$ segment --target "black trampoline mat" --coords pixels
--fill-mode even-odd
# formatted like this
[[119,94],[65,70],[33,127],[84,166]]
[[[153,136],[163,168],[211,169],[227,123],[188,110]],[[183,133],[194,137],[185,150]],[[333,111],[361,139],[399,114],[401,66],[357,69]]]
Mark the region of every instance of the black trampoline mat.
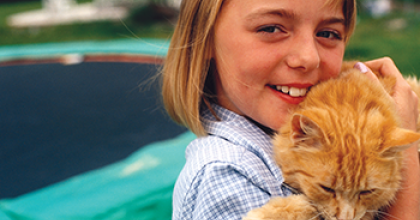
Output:
[[161,104],[158,81],[150,81],[160,67],[160,65],[132,63],[92,63],[73,65],[49,64],[20,65],[0,67],[0,198],[12,198],[52,184],[87,171],[99,168],[122,159],[149,143],[174,137],[187,130],[173,123],[166,114]]

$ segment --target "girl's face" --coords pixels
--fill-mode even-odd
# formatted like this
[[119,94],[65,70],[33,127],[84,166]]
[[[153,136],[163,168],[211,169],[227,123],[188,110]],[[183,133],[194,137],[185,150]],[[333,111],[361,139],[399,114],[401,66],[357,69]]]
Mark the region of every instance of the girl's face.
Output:
[[267,127],[274,129],[280,128],[291,110],[304,100],[306,91],[312,86],[323,80],[337,76],[340,70],[345,48],[345,34],[344,17],[341,8],[334,8],[324,5],[324,0],[225,0],[216,22],[214,43],[215,49],[212,56],[216,64],[216,88],[218,104],[241,115],[247,116]]

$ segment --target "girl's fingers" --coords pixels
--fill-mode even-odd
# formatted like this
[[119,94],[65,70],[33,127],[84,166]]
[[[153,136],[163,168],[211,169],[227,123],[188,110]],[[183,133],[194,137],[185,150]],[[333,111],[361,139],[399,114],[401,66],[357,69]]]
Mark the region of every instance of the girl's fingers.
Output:
[[377,77],[372,71],[371,69],[367,67],[364,63],[360,62],[357,62],[354,66],[354,68],[359,70],[360,72],[364,74],[369,78],[374,81],[378,82],[379,84],[379,79]]
[[385,58],[382,58],[366,62],[365,63],[370,69],[382,75],[383,76],[393,76],[398,78],[396,79],[403,79],[402,75],[391,58],[387,57],[383,57]]
[[417,95],[415,94],[394,63],[390,58],[384,57],[386,58],[382,58],[366,62],[365,63],[369,70],[367,74],[373,70],[382,76],[390,76],[396,78],[396,83],[394,87],[394,91],[392,94],[392,98],[394,99],[398,113],[402,121],[402,125],[406,128],[415,129],[418,116],[418,111],[417,107],[418,99]]

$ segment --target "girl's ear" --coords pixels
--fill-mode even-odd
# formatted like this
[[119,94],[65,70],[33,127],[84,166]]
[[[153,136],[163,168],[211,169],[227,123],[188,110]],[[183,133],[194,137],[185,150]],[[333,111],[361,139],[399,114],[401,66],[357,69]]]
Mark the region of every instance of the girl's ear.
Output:
[[294,114],[292,117],[292,128],[291,139],[295,147],[299,149],[314,150],[321,150],[323,146],[321,140],[324,136],[323,130],[312,120],[308,117],[304,115],[298,114]]
[[397,152],[403,151],[411,146],[409,145],[420,139],[420,134],[406,129],[396,127],[390,135],[389,139],[388,140],[384,142],[382,149],[380,151],[381,156],[385,157],[389,157],[393,155]]

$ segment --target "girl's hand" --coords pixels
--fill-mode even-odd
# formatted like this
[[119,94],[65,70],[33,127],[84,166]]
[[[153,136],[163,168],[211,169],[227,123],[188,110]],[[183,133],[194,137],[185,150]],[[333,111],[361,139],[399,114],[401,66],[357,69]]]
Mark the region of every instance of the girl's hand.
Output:
[[366,62],[365,61],[366,67],[361,63],[357,63],[355,66],[373,80],[378,81],[378,79],[372,71],[376,72],[384,76],[393,76],[396,80],[396,84],[394,88],[394,92],[392,95],[396,105],[397,111],[401,120],[402,126],[407,129],[416,130],[417,121],[419,113],[418,112],[418,98],[404,78],[392,60],[392,59],[386,57]]
[[[372,70],[383,76],[390,76],[395,77],[396,81],[393,94],[391,95],[395,102],[398,113],[404,128],[414,130],[415,132],[418,116],[418,98],[397,68],[393,61],[389,58],[382,58],[366,62],[365,61],[366,66],[362,63],[357,63],[355,67],[372,79],[378,81],[378,79]],[[393,204],[388,210],[388,212],[385,216],[386,219],[393,219],[416,220],[420,219],[420,172],[419,159],[418,144],[416,141],[412,146],[404,152],[405,160],[405,166],[402,171],[403,179],[400,189]]]

